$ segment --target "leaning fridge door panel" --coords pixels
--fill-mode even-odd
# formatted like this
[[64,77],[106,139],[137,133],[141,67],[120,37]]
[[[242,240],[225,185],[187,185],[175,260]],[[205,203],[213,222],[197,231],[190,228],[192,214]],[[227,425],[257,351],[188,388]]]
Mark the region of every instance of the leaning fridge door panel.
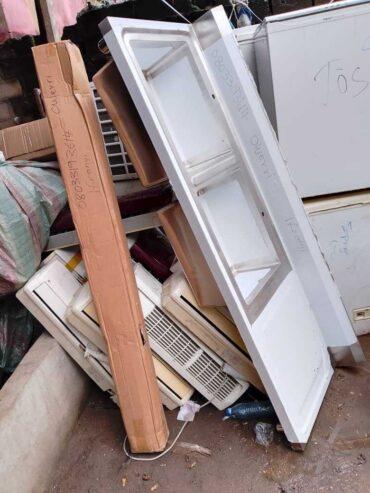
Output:
[[[261,190],[225,107],[225,103],[216,85],[195,30],[191,25],[109,18],[103,24],[105,39],[160,157],[178,198],[263,382],[290,442],[303,446],[307,441],[332,374],[332,369],[326,343],[299,276],[291,261]],[[248,111],[241,100],[240,112]],[[210,32],[209,43],[214,42]]]

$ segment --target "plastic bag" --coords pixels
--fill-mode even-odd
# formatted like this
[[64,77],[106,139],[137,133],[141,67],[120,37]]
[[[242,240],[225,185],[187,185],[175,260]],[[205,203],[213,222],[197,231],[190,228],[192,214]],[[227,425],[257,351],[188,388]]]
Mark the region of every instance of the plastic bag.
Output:
[[274,429],[273,425],[269,423],[259,422],[255,425],[254,429],[256,437],[256,443],[265,447],[267,447],[272,444],[272,443],[274,439]]
[[63,182],[58,170],[57,162],[44,163],[21,161],[14,161],[10,162],[2,161],[0,152],[0,296],[15,292],[30,278],[39,266],[41,259],[41,254],[48,240],[51,225],[66,202],[66,194]]
[[196,413],[200,410],[201,406],[193,401],[189,400],[181,406],[177,416],[177,420],[191,422],[193,421]]

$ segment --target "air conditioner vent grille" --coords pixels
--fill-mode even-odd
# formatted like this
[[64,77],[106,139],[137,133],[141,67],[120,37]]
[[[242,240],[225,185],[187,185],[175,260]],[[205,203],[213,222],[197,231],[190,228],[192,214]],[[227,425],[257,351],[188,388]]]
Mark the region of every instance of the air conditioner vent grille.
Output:
[[170,318],[156,306],[145,319],[147,329],[151,346],[156,345],[155,351],[158,352],[158,345],[163,355],[163,351],[168,358],[163,358],[170,364],[201,393],[210,400],[218,407],[222,409],[229,404],[233,394],[238,393],[233,399],[234,401],[242,392],[242,384],[222,370],[222,366],[218,361],[214,359],[194,340],[183,330],[174,324]]
[[92,89],[94,100],[103,137],[104,140],[106,153],[114,180],[122,180],[137,179],[138,177],[132,163],[113,123],[93,83],[90,84]]

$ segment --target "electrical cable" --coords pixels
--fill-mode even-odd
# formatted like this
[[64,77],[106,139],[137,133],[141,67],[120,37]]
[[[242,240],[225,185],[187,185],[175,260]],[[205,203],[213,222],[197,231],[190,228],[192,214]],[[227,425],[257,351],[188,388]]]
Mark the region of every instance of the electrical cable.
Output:
[[138,461],[153,461],[158,459],[162,457],[168,453],[174,446],[181,435],[184,429],[189,422],[187,421],[185,422],[184,422],[175,438],[169,447],[159,454],[154,457],[136,457],[130,454],[126,449],[127,435],[126,436],[124,440],[123,447],[126,456],[133,460]]
[[235,19],[236,17],[236,4],[232,1],[234,0],[230,0],[230,2],[232,7],[228,20],[229,18],[229,22],[231,20],[233,15],[235,15]]
[[172,5],[166,0],[161,0],[162,4],[163,3],[172,10],[179,16],[188,23],[191,24],[191,22],[181,13]]
[[[166,449],[154,457],[137,457],[128,452],[126,446],[128,437],[126,434],[123,444],[123,450],[126,456],[133,460],[138,461],[142,461],[147,462],[156,460],[162,457],[172,450],[175,445],[180,437],[183,431],[189,422],[190,421],[186,421],[181,427],[179,431],[174,439],[167,449]],[[224,377],[221,383],[215,392],[212,396],[210,400],[201,405],[200,408],[201,409],[210,404],[214,398],[218,396],[218,394],[221,390],[228,376],[225,371]]]

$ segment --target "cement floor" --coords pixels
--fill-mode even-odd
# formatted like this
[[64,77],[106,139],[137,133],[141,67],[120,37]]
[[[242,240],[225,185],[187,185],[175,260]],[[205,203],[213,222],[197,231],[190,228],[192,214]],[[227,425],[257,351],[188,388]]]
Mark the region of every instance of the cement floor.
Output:
[[[180,440],[201,445],[211,450],[212,456],[203,456],[176,446],[168,455],[154,462],[135,462],[127,459],[122,450],[124,432],[118,409],[103,393],[95,389],[77,425],[60,463],[51,492],[64,493],[140,493],[157,491],[157,493],[183,493],[219,491],[228,493],[311,492],[340,492],[361,493],[370,492],[370,362],[353,369],[337,369],[320,412],[309,443],[304,453],[294,452],[286,447],[282,433],[276,433],[273,444],[266,449],[256,444],[252,423],[245,424],[233,421],[222,421],[223,414],[210,406],[204,408],[193,423],[187,426]],[[169,426],[173,437],[179,426],[175,411],[167,413]],[[370,336],[366,336],[361,342],[370,361]]]

